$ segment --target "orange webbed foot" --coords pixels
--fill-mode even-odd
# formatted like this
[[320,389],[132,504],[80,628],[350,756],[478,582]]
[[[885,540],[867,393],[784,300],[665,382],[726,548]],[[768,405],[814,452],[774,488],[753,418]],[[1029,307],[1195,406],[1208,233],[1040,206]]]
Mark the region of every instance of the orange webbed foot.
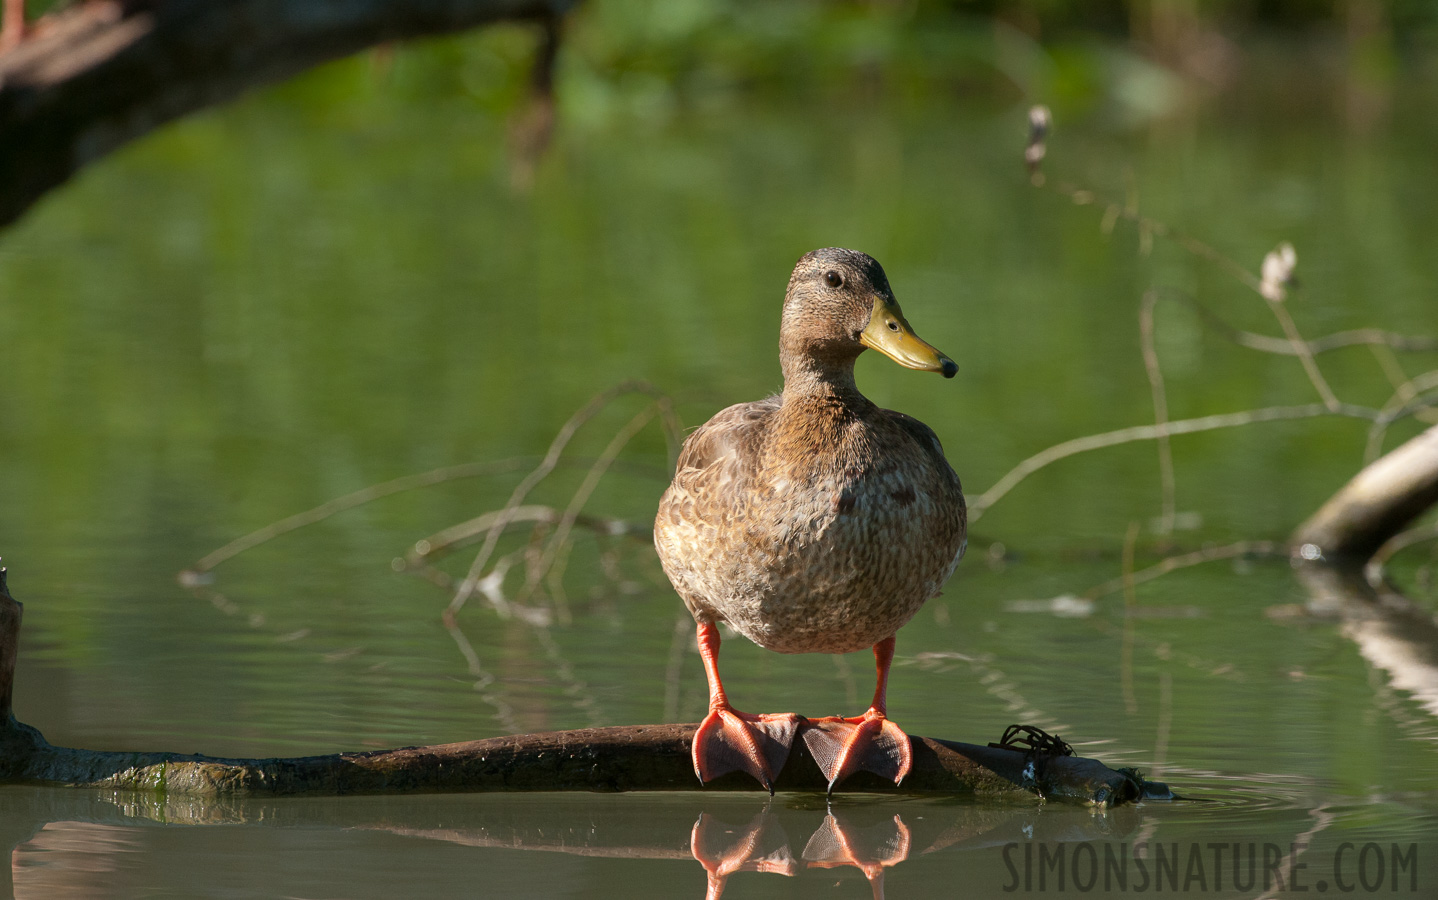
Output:
[[913,755],[911,739],[881,712],[872,708],[861,717],[830,717],[808,720],[809,727],[804,730],[804,743],[828,779],[828,790],[832,793],[834,787],[856,771],[868,771],[899,784],[912,768]]
[[738,712],[727,706],[717,706],[712,708],[695,733],[692,750],[695,773],[703,783],[733,771],[744,771],[755,777],[772,795],[774,784],[788,757],[794,738],[803,719],[792,713],[756,715]]

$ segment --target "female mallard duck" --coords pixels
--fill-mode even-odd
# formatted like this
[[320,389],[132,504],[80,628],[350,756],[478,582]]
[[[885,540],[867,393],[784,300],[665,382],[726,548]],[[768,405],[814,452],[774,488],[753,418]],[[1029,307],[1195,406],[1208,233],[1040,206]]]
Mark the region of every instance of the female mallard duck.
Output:
[[654,538],[664,570],[697,621],[698,642],[710,689],[710,711],[694,736],[693,759],[701,783],[736,769],[752,774],[771,790],[802,721],[796,714],[741,714],[728,703],[717,669],[720,620],[766,649],[787,653],[846,653],[872,646],[877,662],[877,686],[870,710],[860,717],[808,720],[804,740],[833,786],[860,768],[900,782],[912,766],[910,739],[885,717],[885,696],[896,633],[947,581],[965,550],[966,512],[960,485],[932,429],[907,415],[877,407],[855,387],[853,363],[868,346],[906,367],[954,376],[957,365],[914,334],[904,318],[879,263],[863,253],[830,247],[804,255],[791,276],[782,312],[779,350],[785,385],[779,396],[726,408],[684,442],[672,484],[661,498]]

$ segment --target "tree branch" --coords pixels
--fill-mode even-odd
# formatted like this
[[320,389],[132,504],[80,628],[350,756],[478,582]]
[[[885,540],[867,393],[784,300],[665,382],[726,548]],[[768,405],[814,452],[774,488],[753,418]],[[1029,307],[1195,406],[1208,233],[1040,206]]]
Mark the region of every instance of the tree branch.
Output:
[[1345,565],[1362,565],[1389,539],[1400,532],[1407,524],[1438,500],[1438,426],[1434,426],[1365,467],[1294,532],[1289,542],[1297,555],[1306,560],[1322,559]]
[[227,0],[221,4],[208,0],[106,0],[72,6],[46,20],[32,35],[0,58],[0,227],[14,222],[46,192],[59,185],[86,164],[165,123],[199,109],[230,100],[250,88],[286,78],[315,65],[345,56],[374,44],[453,32],[503,21],[548,20],[566,13],[578,0],[402,0]]

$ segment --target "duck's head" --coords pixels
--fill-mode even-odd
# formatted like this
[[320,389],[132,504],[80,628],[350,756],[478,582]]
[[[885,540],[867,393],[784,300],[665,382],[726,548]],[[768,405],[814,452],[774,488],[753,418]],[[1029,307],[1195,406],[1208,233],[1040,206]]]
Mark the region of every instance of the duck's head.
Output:
[[957,364],[915,334],[903,315],[880,264],[866,253],[840,248],[825,248],[808,253],[798,261],[789,282],[781,323],[781,356],[786,366],[808,362],[826,366],[848,367],[865,348],[873,348],[908,368],[942,373],[948,379],[957,373]]

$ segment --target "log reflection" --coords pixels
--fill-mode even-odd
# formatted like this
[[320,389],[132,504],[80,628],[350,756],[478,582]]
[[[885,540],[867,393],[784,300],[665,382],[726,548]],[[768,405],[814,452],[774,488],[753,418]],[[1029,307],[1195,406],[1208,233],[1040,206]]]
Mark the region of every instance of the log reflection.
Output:
[[[884,897],[884,873],[905,861],[936,852],[991,851],[1009,842],[1114,840],[1137,831],[1145,813],[1139,808],[1086,809],[1048,804],[998,804],[857,796],[826,801],[822,795],[796,794],[769,800],[729,795],[608,796],[571,794],[379,796],[200,802],[184,798],[69,789],[9,788],[0,800],[6,814],[0,824],[0,846],[17,865],[14,885],[0,878],[0,900],[11,898],[25,878],[45,876],[47,889],[62,886],[55,879],[80,879],[69,887],[84,888],[82,871],[105,863],[94,855],[123,851],[128,844],[147,845],[159,825],[171,834],[215,825],[372,831],[430,844],[505,850],[531,850],[604,859],[690,861],[695,880],[676,883],[674,893],[719,898],[737,874],[739,880],[829,870],[856,870],[866,878],[872,897]],[[113,841],[90,841],[84,861],[63,861],[64,833],[81,826],[113,833]],[[22,863],[42,852],[50,858],[44,873]]]
[[1429,713],[1438,717],[1438,623],[1432,613],[1395,590],[1384,581],[1369,578],[1361,569],[1301,564],[1296,567],[1296,573],[1310,595],[1305,612],[1320,618],[1336,618],[1342,622],[1344,635],[1354,641],[1363,657],[1372,665],[1386,673],[1393,687],[1406,691]]

